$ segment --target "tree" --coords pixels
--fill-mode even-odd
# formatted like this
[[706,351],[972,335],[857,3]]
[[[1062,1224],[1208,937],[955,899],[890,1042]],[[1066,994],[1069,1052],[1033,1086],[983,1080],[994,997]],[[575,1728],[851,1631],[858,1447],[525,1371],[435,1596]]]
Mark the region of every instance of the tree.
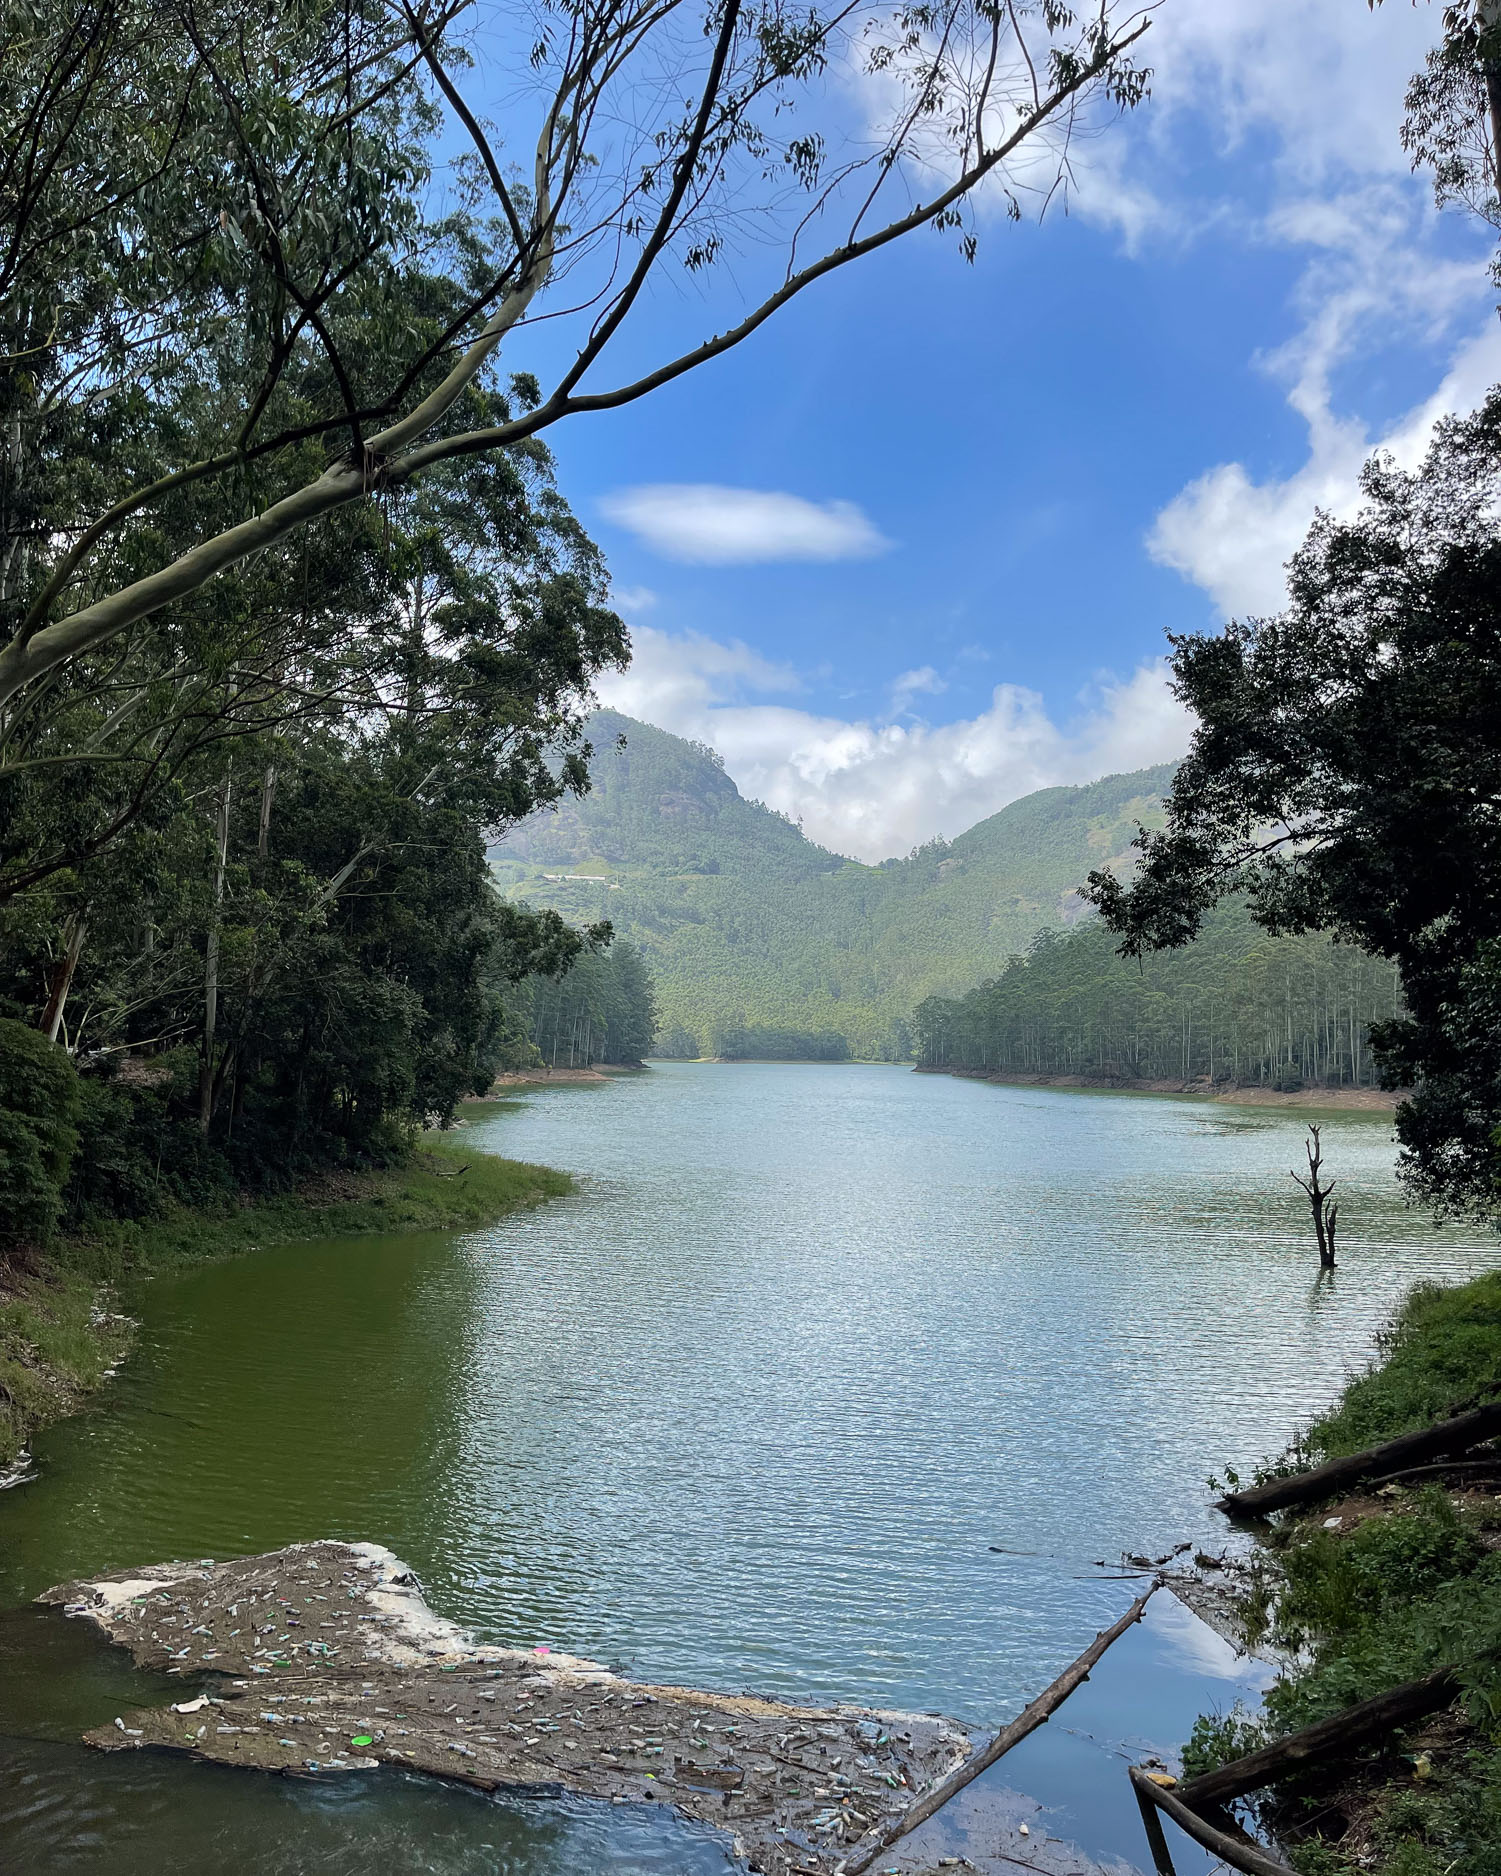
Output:
[[1321,514],[1289,568],[1289,608],[1278,616],[1171,639],[1174,689],[1199,722],[1166,804],[1166,830],[1139,833],[1140,868],[1130,883],[1095,872],[1089,890],[1129,956],[1187,943],[1224,893],[1245,891],[1257,919],[1274,932],[1330,931],[1397,964],[1405,1008],[1370,1031],[1386,1087],[1417,1089],[1397,1113],[1403,1176],[1414,1193],[1441,1209],[1501,1214],[1501,681],[1501,390],[1472,417],[1440,423],[1422,468],[1410,474],[1377,456],[1361,479],[1367,506],[1347,523]]
[[1321,1269],[1334,1269],[1336,1264],[1336,1239],[1338,1207],[1328,1202],[1336,1182],[1331,1180],[1326,1184],[1321,1181],[1322,1151],[1319,1125],[1309,1125],[1309,1139],[1304,1143],[1309,1172],[1306,1177],[1292,1169],[1290,1176],[1303,1190],[1308,1198],[1319,1254]]
[[[1431,171],[1437,206],[1461,205],[1501,232],[1501,0],[1453,0],[1444,8],[1441,39],[1408,87],[1402,141],[1415,166]],[[1374,9],[1382,0],[1367,0]]]
[[[1066,181],[1066,139],[1083,112],[1139,102],[1147,80],[1129,54],[1149,22],[1137,11],[1118,28],[1103,5],[1078,16],[1059,0],[872,0],[823,12],[776,0],[568,0],[536,19],[517,10],[460,44],[467,5],[423,0],[85,0],[43,0],[9,14],[0,59],[0,180],[6,441],[0,712],[24,710],[41,689],[135,634],[185,629],[218,578],[455,460],[507,450],[572,415],[626,405],[732,348],[820,278],[925,226],[956,229],[972,250],[965,204],[988,179],[1015,209],[1040,178],[1044,200]],[[664,265],[706,269],[749,227],[780,240],[778,273],[724,331],[613,385],[590,382]],[[475,408],[496,393],[500,347],[542,316],[571,322],[575,354],[546,389],[519,377],[504,410]],[[466,100],[454,73],[490,55],[507,105],[493,133]],[[849,125],[827,79],[836,72],[864,78],[879,121]],[[443,188],[434,170],[446,114],[471,147]]]

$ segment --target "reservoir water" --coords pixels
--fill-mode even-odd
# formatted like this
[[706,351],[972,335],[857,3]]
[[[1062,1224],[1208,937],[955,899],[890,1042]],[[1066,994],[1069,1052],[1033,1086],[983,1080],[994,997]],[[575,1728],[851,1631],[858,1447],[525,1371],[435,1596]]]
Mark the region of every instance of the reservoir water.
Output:
[[[1341,1184],[1342,1268],[1320,1281],[1301,1197],[1287,1175],[1300,1156],[1305,1117],[1275,1110],[986,1085],[878,1067],[666,1064],[604,1086],[543,1088],[477,1122],[473,1144],[576,1172],[576,1195],[468,1235],[371,1237],[279,1249],[153,1281],[128,1303],[142,1324],[138,1349],[97,1410],[55,1427],[38,1443],[39,1476],[0,1502],[0,1868],[7,1872],[303,1871],[699,1872],[729,1867],[719,1841],[660,1815],[517,1797],[500,1802],[384,1774],[338,1783],[260,1779],[131,1753],[104,1758],[76,1746],[77,1735],[153,1689],[79,1627],[25,1607],[40,1588],[74,1574],[171,1557],[234,1555],[325,1535],[387,1543],[416,1568],[434,1605],[490,1640],[569,1648],[654,1679],[950,1712],[981,1730],[1011,1715],[1133,1599],[1121,1557],[1226,1542],[1205,1477],[1276,1450],[1370,1353],[1373,1335],[1414,1280],[1458,1281],[1495,1263],[1493,1238],[1431,1224],[1400,1201],[1385,1116],[1323,1115],[1326,1160]],[[956,1855],[1033,1816],[1028,1860],[1050,1872],[1145,1856],[1123,1766],[1148,1749],[1171,1754],[1200,1710],[1254,1697],[1261,1673],[1164,1595],[1062,1714],[988,1775],[943,1827]]]

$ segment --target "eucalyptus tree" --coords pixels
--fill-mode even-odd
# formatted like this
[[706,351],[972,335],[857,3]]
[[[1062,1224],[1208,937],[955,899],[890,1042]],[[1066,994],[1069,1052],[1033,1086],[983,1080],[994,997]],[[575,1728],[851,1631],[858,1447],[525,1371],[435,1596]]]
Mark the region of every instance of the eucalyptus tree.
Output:
[[1453,0],[1443,8],[1441,37],[1408,87],[1402,141],[1415,166],[1430,171],[1438,206],[1462,206],[1501,233],[1501,0]]
[[[973,251],[973,200],[982,188],[1012,210],[1066,182],[1068,137],[1081,118],[1138,103],[1147,79],[1131,55],[1149,20],[1047,0],[864,0],[813,8],[787,0],[561,0],[538,9],[398,0],[11,0],[5,15],[0,117],[7,252],[0,262],[9,401],[0,711],[25,715],[44,688],[149,633],[180,631],[215,580],[349,509],[381,502],[446,462],[508,450],[569,417],[628,404],[726,353],[822,278],[926,226],[952,230]],[[739,247],[761,284],[721,332],[611,379],[609,365],[665,268],[702,272]],[[542,319],[563,323],[572,356],[546,383],[513,375],[504,410],[475,406],[500,392],[500,365]],[[469,148],[445,168],[446,138],[462,133]]]

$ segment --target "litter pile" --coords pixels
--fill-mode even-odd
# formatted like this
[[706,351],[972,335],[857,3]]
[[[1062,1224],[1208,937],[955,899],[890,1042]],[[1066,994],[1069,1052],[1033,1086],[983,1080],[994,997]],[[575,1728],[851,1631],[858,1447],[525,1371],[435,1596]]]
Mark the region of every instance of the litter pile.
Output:
[[737,1855],[767,1876],[834,1870],[865,1831],[897,1820],[919,1791],[964,1762],[970,1742],[955,1724],[942,1718],[846,1707],[816,1708],[625,1681],[601,1665],[543,1648],[526,1651],[482,1646],[428,1608],[412,1572],[380,1545],[318,1542],[239,1560],[167,1563],[53,1588],[40,1599],[95,1623],[145,1668],[224,1679],[170,1707],[133,1710],[84,1736],[101,1749],[164,1747],[224,1763],[295,1774],[349,1771],[387,1764],[490,1789],[561,1789],[618,1803],[657,1801],[726,1832]]

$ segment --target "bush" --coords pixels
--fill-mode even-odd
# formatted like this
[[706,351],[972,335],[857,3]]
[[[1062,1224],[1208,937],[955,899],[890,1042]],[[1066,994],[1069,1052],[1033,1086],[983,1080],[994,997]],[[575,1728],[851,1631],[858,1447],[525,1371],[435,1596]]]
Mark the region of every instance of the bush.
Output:
[[[111,1219],[144,1219],[156,1215],[169,1201],[211,1207],[233,1201],[238,1187],[223,1151],[202,1134],[191,1117],[184,1113],[171,1083],[143,1087],[88,1076],[79,1079],[78,1145],[63,1198],[63,1219],[69,1231]],[[163,1057],[164,1066],[180,1066]],[[280,1165],[281,1154],[270,1163]]]
[[73,1066],[65,1051],[36,1030],[16,1021],[0,1018],[0,1242],[45,1239],[55,1225],[77,1141],[78,1082]]
[[1285,1587],[1277,1618],[1278,1639],[1293,1648],[1315,1638],[1328,1638],[1355,1629],[1394,1603],[1412,1602],[1473,1571],[1488,1554],[1480,1533],[1458,1515],[1444,1491],[1430,1487],[1410,1513],[1369,1520],[1344,1537],[1319,1529],[1289,1549],[1283,1561]]

